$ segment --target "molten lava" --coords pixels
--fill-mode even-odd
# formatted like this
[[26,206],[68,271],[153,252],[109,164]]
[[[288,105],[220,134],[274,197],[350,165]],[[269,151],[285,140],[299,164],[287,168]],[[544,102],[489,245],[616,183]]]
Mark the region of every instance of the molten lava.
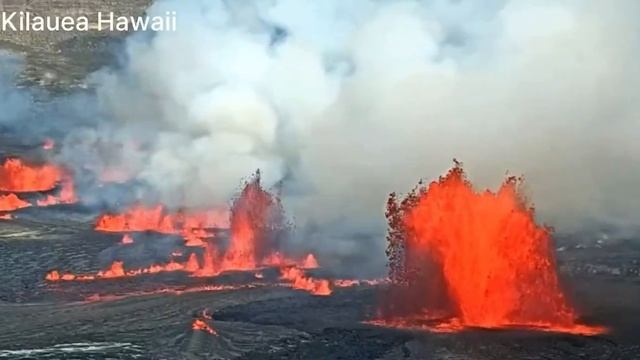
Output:
[[[260,182],[260,176],[258,172],[253,179],[247,183],[233,205],[231,211],[221,210],[202,212],[181,211],[176,213],[170,213],[161,205],[149,208],[141,205],[134,206],[122,214],[106,214],[99,217],[96,223],[96,230],[111,232],[153,231],[170,234],[180,234],[185,240],[185,246],[197,246],[203,250],[199,254],[189,251],[187,261],[174,258],[183,256],[172,253],[171,260],[165,264],[155,264],[146,268],[126,269],[122,261],[114,261],[109,268],[93,274],[76,275],[69,273],[63,277],[55,270],[46,275],[47,281],[108,279],[177,271],[185,272],[195,277],[211,277],[230,270],[255,270],[263,266],[282,267],[294,266],[300,273],[290,270],[285,271],[295,286],[323,295],[331,292],[328,281],[308,278],[297,267],[306,268],[315,268],[319,266],[314,254],[308,254],[303,260],[293,260],[278,250],[278,240],[288,231],[282,207],[277,197],[262,189]],[[219,248],[218,233],[208,230],[227,226],[231,223],[229,246],[225,249]],[[129,234],[125,234],[121,241],[122,244],[129,244],[134,241]]]
[[120,242],[121,244],[126,245],[134,243],[134,241],[130,234],[124,234]]
[[51,190],[55,187],[62,177],[63,173],[62,169],[54,165],[48,164],[37,165],[24,163],[21,159],[13,158],[8,158],[0,167],[0,191],[15,192],[23,192],[46,191]]
[[11,193],[6,195],[0,195],[0,211],[12,211],[23,208],[31,206],[31,204],[19,198],[15,194]]
[[218,334],[216,330],[214,329],[203,320],[199,319],[195,319],[193,323],[192,324],[192,329],[195,331],[201,331],[217,336]]
[[154,231],[161,233],[172,234],[178,234],[183,233],[192,234],[197,229],[201,229],[219,227],[226,227],[228,215],[226,211],[220,210],[214,210],[198,212],[193,212],[181,211],[174,213],[169,213],[163,205],[157,205],[153,207],[147,207],[137,204],[121,214],[106,214],[102,215],[97,219],[95,229],[100,231],[109,232],[121,232]]
[[227,269],[244,270],[254,269],[268,256],[274,252],[279,233],[285,230],[283,210],[278,198],[263,189],[260,183],[260,173],[258,172],[251,181],[246,184],[239,197],[235,200],[231,212],[231,236],[230,243],[223,260],[223,268]]
[[397,201],[395,194],[391,195],[387,205],[387,217],[389,221],[388,250],[392,286],[387,300],[381,310],[382,318],[379,322],[394,326],[411,326],[416,323],[437,320],[432,329],[458,327],[532,327],[560,331],[585,330],[584,326],[576,325],[577,315],[563,294],[557,274],[550,229],[535,224],[534,213],[518,190],[519,180],[509,177],[496,193],[488,191],[476,192],[467,180],[459,163],[447,175],[425,187],[413,191],[403,201]]
[[325,296],[331,295],[332,291],[328,280],[309,277],[305,274],[303,270],[295,266],[282,267],[280,278],[291,282],[292,288],[306,291],[314,295]]
[[42,207],[55,205],[62,204],[71,204],[76,203],[78,199],[75,193],[75,189],[73,180],[71,176],[65,175],[61,182],[61,187],[57,195],[49,195],[44,199],[37,201],[37,205]]

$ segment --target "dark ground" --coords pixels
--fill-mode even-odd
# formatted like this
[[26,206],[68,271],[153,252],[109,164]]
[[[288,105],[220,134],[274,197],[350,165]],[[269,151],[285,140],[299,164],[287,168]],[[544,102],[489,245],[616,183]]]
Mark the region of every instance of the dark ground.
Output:
[[[179,274],[168,274],[121,280],[106,280],[89,283],[45,283],[43,276],[50,268],[69,269],[79,272],[98,270],[118,248],[119,235],[97,234],[90,228],[95,214],[74,205],[55,208],[33,208],[18,212],[18,219],[0,222],[0,359],[378,359],[640,359],[640,342],[637,327],[640,322],[640,277],[638,273],[640,250],[633,241],[586,242],[563,240],[567,245],[559,252],[563,275],[585,321],[605,325],[612,329],[608,335],[590,337],[524,331],[472,330],[456,334],[439,334],[379,328],[363,324],[374,312],[378,289],[366,286],[336,290],[331,297],[319,297],[273,285],[267,285],[230,291],[197,291],[178,294],[169,292],[152,293],[159,290],[196,288],[204,283],[249,283],[253,277],[244,274],[234,274],[206,281],[189,279]],[[190,329],[195,315],[206,308],[213,312],[213,325],[219,333],[218,337]],[[95,294],[124,296],[100,301],[83,301]]]

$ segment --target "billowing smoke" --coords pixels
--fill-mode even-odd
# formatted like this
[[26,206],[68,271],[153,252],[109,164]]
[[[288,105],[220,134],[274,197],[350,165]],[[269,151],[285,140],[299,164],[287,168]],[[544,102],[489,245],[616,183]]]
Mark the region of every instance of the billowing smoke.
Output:
[[259,0],[238,2],[215,0],[157,0],[148,13],[178,12],[178,32],[133,35],[127,40],[125,65],[117,71],[103,71],[95,76],[101,109],[118,124],[115,139],[126,135],[143,143],[118,157],[137,179],[150,184],[170,204],[200,205],[227,201],[243,179],[259,167],[266,185],[280,185],[288,213],[294,217],[300,240],[342,255],[357,252],[378,253],[383,259],[384,201],[389,191],[408,191],[419,178],[433,179],[451,166],[453,157],[462,161],[475,184],[496,187],[506,172],[524,176],[542,219],[562,230],[597,222],[625,225],[636,221],[640,175],[640,143],[635,139],[640,130],[640,73],[636,57],[640,52],[640,31],[636,16],[640,8],[638,1],[511,1]]

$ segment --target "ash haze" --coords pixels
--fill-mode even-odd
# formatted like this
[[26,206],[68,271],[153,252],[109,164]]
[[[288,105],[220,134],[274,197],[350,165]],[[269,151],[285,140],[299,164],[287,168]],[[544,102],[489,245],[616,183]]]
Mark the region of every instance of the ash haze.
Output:
[[123,166],[159,191],[164,200],[173,204],[201,205],[227,201],[238,188],[239,181],[259,168],[267,185],[280,185],[286,208],[297,225],[300,241],[342,255],[364,250],[382,255],[384,224],[383,205],[389,191],[408,192],[420,178],[433,179],[447,171],[454,157],[464,162],[467,173],[478,187],[496,187],[507,172],[524,175],[541,219],[561,230],[578,229],[596,222],[628,226],[637,221],[640,174],[640,118],[639,23],[640,3],[634,0],[604,1],[509,1],[261,0],[239,2],[208,0],[158,0],[148,12],[150,16],[176,10],[180,27],[174,32],[133,34],[126,43],[126,62],[120,70],[103,70],[94,76],[101,110],[116,122],[119,135],[132,128],[150,140],[150,146],[131,148],[131,154],[120,155]]

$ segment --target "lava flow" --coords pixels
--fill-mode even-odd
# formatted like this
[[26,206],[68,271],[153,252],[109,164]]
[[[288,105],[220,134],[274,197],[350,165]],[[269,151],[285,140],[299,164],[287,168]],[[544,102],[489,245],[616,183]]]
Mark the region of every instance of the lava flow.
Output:
[[331,295],[332,291],[329,284],[329,281],[325,279],[317,279],[307,276],[303,270],[295,266],[281,267],[281,279],[286,280],[291,282],[291,286],[292,288],[306,291],[314,295],[325,296]]
[[102,215],[97,219],[95,229],[99,231],[108,232],[124,232],[153,231],[168,234],[179,234],[184,233],[191,234],[193,230],[200,229],[226,227],[228,222],[227,218],[228,216],[227,212],[222,210],[213,210],[196,212],[180,211],[171,214],[163,205],[158,205],[151,207],[147,207],[141,204],[137,204],[120,214],[106,214]]
[[12,211],[23,208],[31,206],[31,204],[21,199],[11,192],[10,194],[4,195],[0,195],[0,211]]
[[45,198],[37,201],[37,205],[42,207],[55,205],[62,204],[71,204],[76,203],[78,199],[75,193],[75,189],[73,180],[70,176],[64,175],[61,182],[61,187],[57,195],[49,195]]
[[216,330],[209,325],[208,326],[207,322],[201,319],[195,319],[192,324],[192,329],[196,331],[201,331],[217,336],[218,334]]
[[15,192],[27,192],[46,191],[54,189],[62,177],[63,173],[62,169],[52,164],[44,164],[38,165],[25,163],[21,159],[13,158],[8,158],[0,167],[0,191]]
[[[77,274],[67,273],[61,274],[56,269],[45,275],[48,281],[62,281],[108,279],[166,272],[181,271],[196,277],[211,277],[230,270],[254,270],[264,266],[314,268],[319,266],[314,254],[309,254],[301,260],[293,260],[279,250],[279,241],[289,228],[285,222],[284,211],[277,197],[262,189],[260,182],[260,176],[257,172],[253,179],[247,183],[232,207],[231,211],[221,210],[198,212],[183,211],[176,213],[170,213],[161,205],[152,208],[136,205],[123,214],[108,214],[100,216],[96,223],[96,230],[111,232],[126,232],[120,244],[132,244],[133,238],[127,233],[134,231],[150,231],[181,235],[185,240],[185,246],[192,246],[196,245],[202,249],[201,253],[190,252],[186,260],[182,261],[173,258],[166,264],[154,264],[148,267],[135,269],[125,268],[123,261],[115,260],[109,268],[92,274]],[[307,278],[302,272],[302,276],[289,278],[294,284],[318,283],[316,293],[330,294],[328,281]],[[210,233],[206,229],[230,226],[229,244],[226,249],[220,248],[219,232]],[[224,214],[231,215],[230,219],[222,217]],[[310,285],[299,285],[308,290]]]
[[571,332],[591,334],[602,332],[604,328],[576,325],[577,315],[562,291],[557,274],[550,229],[535,223],[534,210],[528,206],[518,187],[521,181],[512,177],[507,179],[496,193],[490,191],[476,192],[467,180],[460,164],[456,164],[446,175],[426,186],[415,190],[400,202],[392,193],[387,204],[387,217],[389,222],[388,247],[391,286],[380,310],[380,319],[373,322],[379,325],[428,328],[437,331],[451,331],[469,327],[494,328],[516,327],[535,328],[550,331]]

